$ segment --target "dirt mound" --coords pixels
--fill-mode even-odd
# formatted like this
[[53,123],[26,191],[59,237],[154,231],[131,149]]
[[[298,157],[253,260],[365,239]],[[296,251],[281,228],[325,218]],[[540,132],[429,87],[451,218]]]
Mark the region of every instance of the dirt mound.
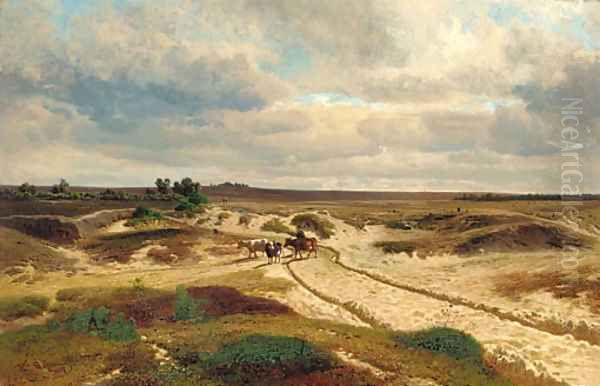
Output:
[[415,224],[416,228],[427,230],[463,232],[475,229],[486,228],[484,227],[513,223],[522,221],[526,218],[518,215],[504,215],[482,214],[431,213],[417,220]]
[[88,215],[82,216],[75,221],[74,222],[82,236],[85,236],[94,232],[101,228],[106,227],[118,221],[131,218],[132,216],[132,209],[120,209],[118,210],[104,210]]
[[203,305],[204,310],[208,315],[215,316],[221,316],[235,314],[283,314],[294,313],[290,308],[274,300],[263,298],[244,295],[234,288],[218,286],[209,286],[205,287],[194,287],[188,288],[188,293],[193,297],[199,299],[204,299],[209,302]]
[[[0,227],[0,271],[10,276],[16,276],[25,273],[27,266],[31,265],[37,273],[72,269],[75,261],[64,256],[40,241],[15,230],[6,228]],[[20,276],[26,281],[26,276]]]
[[456,246],[454,251],[458,254],[469,254],[478,253],[482,250],[489,252],[513,252],[517,251],[521,252],[545,250],[550,249],[563,249],[569,247],[581,248],[586,246],[584,241],[565,229],[552,225],[544,225],[536,223],[510,225],[494,229],[494,230],[472,236],[465,241]]
[[61,220],[61,219],[49,217],[20,217],[15,217],[0,219],[0,224],[34,237],[39,238],[60,244],[69,244],[81,238],[80,232],[76,225],[71,222]]

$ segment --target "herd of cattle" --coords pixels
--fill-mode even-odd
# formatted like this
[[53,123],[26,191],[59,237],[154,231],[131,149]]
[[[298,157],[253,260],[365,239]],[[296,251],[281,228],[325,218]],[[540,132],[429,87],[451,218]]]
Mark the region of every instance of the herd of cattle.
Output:
[[257,252],[262,252],[263,256],[267,256],[269,264],[280,263],[284,247],[293,250],[293,257],[296,258],[298,257],[303,258],[302,251],[308,252],[307,259],[312,253],[316,259],[318,252],[318,244],[316,238],[299,237],[297,238],[287,238],[283,245],[279,242],[273,242],[266,239],[244,240],[238,242],[238,249],[247,248],[249,253],[248,258],[258,258]]

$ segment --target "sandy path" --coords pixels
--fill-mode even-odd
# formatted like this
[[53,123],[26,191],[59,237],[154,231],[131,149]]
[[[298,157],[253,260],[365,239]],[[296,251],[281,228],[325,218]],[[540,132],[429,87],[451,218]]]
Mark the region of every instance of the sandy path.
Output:
[[445,325],[465,331],[475,336],[483,345],[486,351],[501,361],[515,362],[526,365],[532,375],[550,377],[577,386],[594,386],[600,377],[600,370],[597,365],[600,354],[600,347],[576,340],[569,336],[557,336],[501,319],[484,311],[458,306],[423,295],[407,291],[378,282],[356,273],[347,271],[326,259],[314,259],[292,263],[294,271],[303,281],[314,290],[336,299],[340,304],[352,304],[373,319],[394,329],[405,330],[423,329],[437,325]]

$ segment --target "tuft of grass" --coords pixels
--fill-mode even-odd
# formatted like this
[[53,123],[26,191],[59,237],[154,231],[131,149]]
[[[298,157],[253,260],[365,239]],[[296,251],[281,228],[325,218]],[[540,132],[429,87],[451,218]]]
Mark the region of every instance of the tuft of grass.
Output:
[[292,219],[291,224],[295,226],[300,229],[313,231],[313,232],[317,233],[320,237],[325,239],[331,237],[335,232],[335,225],[328,220],[322,218],[315,214],[311,213],[307,213],[303,214],[298,214]]
[[108,340],[125,342],[137,340],[139,337],[136,331],[134,322],[130,320],[126,320],[123,313],[118,313],[115,317],[108,307],[99,307],[76,312],[71,315],[64,323],[65,330],[75,333],[92,335],[93,336],[100,336]]
[[163,217],[161,213],[143,206],[138,206],[135,210],[131,219],[126,222],[125,225],[131,227],[140,225],[144,225],[157,222],[163,219]]
[[410,230],[411,226],[406,223],[406,221],[400,220],[390,220],[385,222],[385,226],[388,228],[392,229],[405,230]]
[[200,299],[194,299],[189,295],[187,289],[182,285],[178,285],[176,291],[175,312],[174,317],[176,321],[188,321],[199,322],[204,320],[205,318],[204,312],[199,307],[204,301]]
[[380,241],[374,243],[374,247],[382,249],[383,253],[390,254],[394,254],[405,253],[410,254],[416,250],[415,246],[403,241]]
[[296,374],[306,374],[317,371],[328,370],[332,365],[332,360],[329,354],[318,349],[311,344],[299,338],[283,336],[251,335],[245,337],[238,341],[226,345],[203,361],[203,365],[209,373],[229,383],[244,384],[261,380],[284,378]]
[[481,344],[472,336],[461,331],[446,327],[435,327],[426,330],[403,334],[396,336],[396,340],[405,346],[424,349],[436,353],[445,355],[458,360],[467,360],[473,363],[482,363],[482,356],[483,350]]
[[294,233],[293,229],[284,224],[280,219],[274,218],[265,223],[261,226],[261,230],[270,232],[286,234],[292,234]]
[[230,218],[231,217],[231,213],[227,212],[220,212],[218,215],[218,220],[225,220]]
[[249,215],[242,215],[239,217],[238,224],[239,225],[249,226],[252,221],[253,218]]
[[50,301],[48,297],[37,295],[30,295],[19,298],[0,298],[0,319],[9,320],[7,321],[18,319],[22,317],[33,317],[41,315],[47,310]]

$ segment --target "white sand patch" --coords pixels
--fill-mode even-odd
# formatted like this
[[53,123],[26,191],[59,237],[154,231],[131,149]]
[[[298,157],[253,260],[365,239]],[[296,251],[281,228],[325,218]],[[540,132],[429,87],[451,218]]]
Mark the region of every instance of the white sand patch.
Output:
[[[321,319],[363,327],[368,327],[368,325],[349,312],[340,307],[322,300],[304,288],[296,282],[295,286],[286,292],[285,296],[281,299],[281,294],[276,294],[277,300],[287,305],[303,316],[314,319]],[[264,277],[279,278],[283,278],[287,280],[294,281],[282,264],[274,264],[267,267]]]
[[104,232],[111,234],[127,232],[132,230],[132,228],[128,227],[125,226],[127,220],[122,220],[114,223],[104,229]]
[[505,321],[485,312],[457,306],[422,295],[402,290],[374,281],[361,275],[348,272],[326,260],[320,259],[295,264],[294,269],[310,286],[343,302],[354,303],[363,308],[373,317],[395,329],[407,331],[443,325],[462,330],[474,335],[483,345],[487,352],[495,353],[500,347],[506,358],[519,358],[532,372],[563,380],[570,385],[593,385],[596,379],[600,379],[600,369],[597,365],[597,359],[600,354],[600,347],[576,340],[569,336],[558,336],[525,327],[515,322]]

